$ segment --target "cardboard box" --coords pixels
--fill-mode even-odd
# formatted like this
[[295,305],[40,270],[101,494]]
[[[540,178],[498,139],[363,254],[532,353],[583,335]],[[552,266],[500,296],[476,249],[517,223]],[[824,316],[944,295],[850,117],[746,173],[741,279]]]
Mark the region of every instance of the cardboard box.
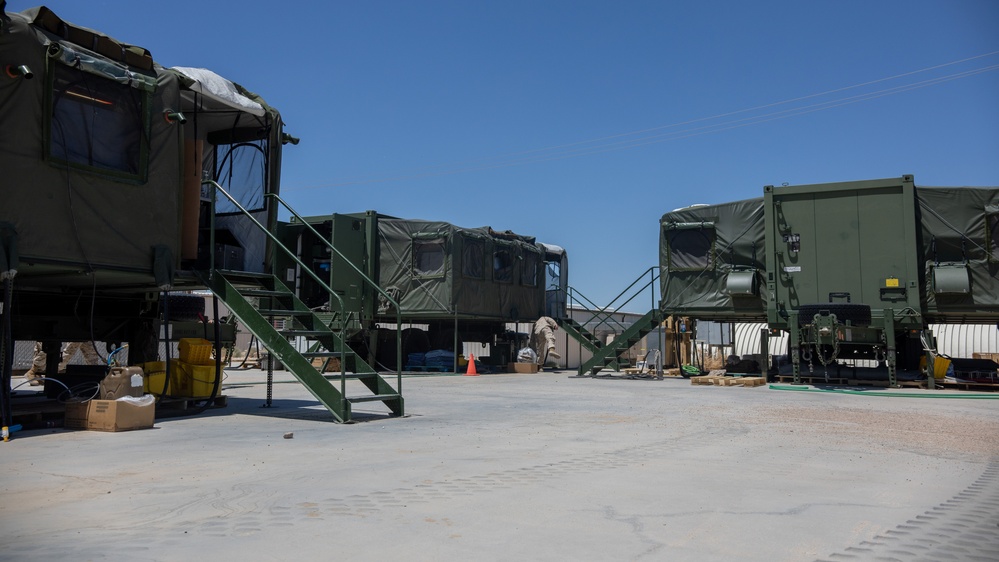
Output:
[[508,363],[508,372],[519,373],[533,374],[538,372],[538,365],[534,363],[527,363],[518,362],[514,363]]
[[83,402],[67,402],[66,407],[65,421],[64,426],[69,429],[81,429],[113,432],[137,429],[151,428],[154,424],[155,412],[155,402],[150,402],[144,405],[139,405],[123,400],[95,400]]

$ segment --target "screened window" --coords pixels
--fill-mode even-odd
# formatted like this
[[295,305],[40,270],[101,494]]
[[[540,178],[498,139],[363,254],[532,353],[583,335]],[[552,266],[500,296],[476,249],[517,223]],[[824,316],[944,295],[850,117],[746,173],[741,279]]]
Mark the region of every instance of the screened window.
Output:
[[[264,198],[267,182],[267,142],[263,140],[254,141],[216,147],[218,165],[215,176],[217,183],[237,200],[242,207],[248,211],[259,211],[265,208]],[[223,214],[240,212],[234,203],[222,194],[216,198],[216,214]]]
[[478,279],[484,279],[485,275],[485,244],[484,240],[467,237],[463,237],[462,256],[462,275],[467,278]]
[[422,277],[436,277],[444,275],[445,257],[445,248],[443,240],[413,240],[413,271],[415,276]]
[[715,240],[715,231],[713,227],[703,227],[701,228],[684,228],[667,230],[667,236],[669,267],[670,271],[700,271],[709,269],[714,266],[713,252]]
[[147,134],[148,126],[145,120],[148,96],[143,90],[53,61],[51,71],[48,153],[51,159],[74,167],[132,180],[144,181],[148,146]]
[[546,289],[551,290],[560,288],[561,268],[561,263],[559,262],[551,261],[546,263]]
[[511,247],[500,245],[494,249],[493,256],[493,280],[499,282],[512,283],[513,279],[513,260],[514,254]]
[[524,259],[522,263],[521,276],[521,285],[525,286],[534,287],[538,286],[538,276],[541,260],[541,255],[527,250],[524,254]]

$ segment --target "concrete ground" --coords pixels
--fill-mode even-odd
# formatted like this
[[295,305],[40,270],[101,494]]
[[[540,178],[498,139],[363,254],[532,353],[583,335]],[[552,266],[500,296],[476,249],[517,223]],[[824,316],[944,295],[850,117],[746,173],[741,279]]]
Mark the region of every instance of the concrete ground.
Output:
[[[19,432],[0,446],[0,559],[5,560],[477,560],[831,560],[999,560],[999,400],[956,392],[871,389],[855,394],[691,385],[689,381],[571,379],[568,372],[512,375],[406,377],[403,381],[407,418],[363,417],[360,423],[338,425],[298,383],[274,385],[274,408],[261,408],[266,392],[261,371],[236,371],[226,377],[227,407],[196,416],[158,419],[153,429],[116,433],[50,429]],[[376,413],[380,405],[365,402],[359,409]]]

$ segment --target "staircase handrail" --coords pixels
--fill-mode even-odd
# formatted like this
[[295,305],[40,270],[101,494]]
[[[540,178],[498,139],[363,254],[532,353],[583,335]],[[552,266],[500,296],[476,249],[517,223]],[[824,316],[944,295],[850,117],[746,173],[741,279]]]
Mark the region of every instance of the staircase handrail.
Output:
[[397,323],[397,377],[398,391],[401,395],[402,344],[401,335],[402,331],[401,308],[396,300],[369,277],[328,240],[324,237],[309,223],[302,217],[286,202],[275,193],[269,193],[264,196],[274,198],[286,209],[306,228],[329,249],[337,255],[369,285],[388,301],[395,311]]
[[[597,306],[588,298],[573,287],[570,287],[569,296],[569,302],[577,301],[574,296],[577,293],[593,306],[596,310],[592,316],[581,324],[585,325],[598,319],[596,326],[613,323],[623,330],[625,326],[613,318],[613,312],[629,303],[640,295],[648,288],[652,287],[652,308],[656,308],[654,283],[659,277],[659,266],[651,266],[640,274],[630,285],[613,298],[609,304],[603,307]],[[638,289],[626,300],[615,307],[616,301],[625,295],[643,279],[646,274],[650,274],[650,279]]]
[[[202,185],[209,185],[212,190],[211,200],[210,227],[210,245],[209,276],[214,279],[215,274],[215,244],[214,240],[215,228],[215,212],[217,193],[220,192],[259,229],[282,251],[295,262],[323,288],[329,292],[337,301],[339,305],[341,316],[345,314],[345,305],[342,298],[337,294],[317,275],[286,247],[280,241],[270,230],[265,227],[230,194],[214,180],[203,180]],[[345,322],[341,327],[339,339],[340,343],[341,387],[345,386],[345,340],[343,336],[346,324]]]
[[342,298],[330,288],[295,255],[279,241],[277,237],[264,226],[231,195],[214,180],[205,180],[201,183],[210,185],[213,189],[211,201],[212,205],[210,225],[210,266],[209,273],[210,277],[214,277],[215,271],[214,259],[215,255],[214,249],[215,219],[215,205],[216,201],[215,192],[220,192],[224,195],[256,226],[281,250],[306,271],[313,279],[330,292],[331,296],[335,297],[339,303],[341,316],[345,313],[345,306]]

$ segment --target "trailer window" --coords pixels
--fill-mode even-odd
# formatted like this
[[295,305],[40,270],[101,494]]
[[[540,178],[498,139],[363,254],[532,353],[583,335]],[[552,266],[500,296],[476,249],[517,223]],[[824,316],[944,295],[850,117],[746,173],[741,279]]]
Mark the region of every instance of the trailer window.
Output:
[[50,65],[47,104],[46,148],[48,158],[59,164],[112,177],[139,182],[145,181],[148,155],[149,121],[148,117],[149,93],[139,88],[53,61]]
[[[214,178],[220,186],[235,199],[243,209],[251,212],[264,210],[265,206],[265,196],[267,181],[267,160],[268,144],[266,140],[215,146],[217,166]],[[227,214],[242,213],[233,201],[223,195],[217,195],[216,200],[216,214],[222,215]]]
[[508,283],[512,283],[513,279],[513,252],[511,247],[503,245],[498,245],[494,248],[493,255],[493,280],[497,282]]
[[443,240],[413,240],[413,272],[416,277],[442,277],[445,272],[445,247]]
[[476,279],[484,279],[485,263],[485,244],[484,240],[467,237],[462,237],[462,275],[467,278]]
[[541,261],[541,255],[530,251],[525,251],[521,271],[521,285],[531,287],[538,287],[538,274]]
[[670,271],[702,271],[714,267],[713,253],[715,241],[715,231],[713,227],[708,226],[697,228],[684,228],[667,230],[667,240],[668,262]]

